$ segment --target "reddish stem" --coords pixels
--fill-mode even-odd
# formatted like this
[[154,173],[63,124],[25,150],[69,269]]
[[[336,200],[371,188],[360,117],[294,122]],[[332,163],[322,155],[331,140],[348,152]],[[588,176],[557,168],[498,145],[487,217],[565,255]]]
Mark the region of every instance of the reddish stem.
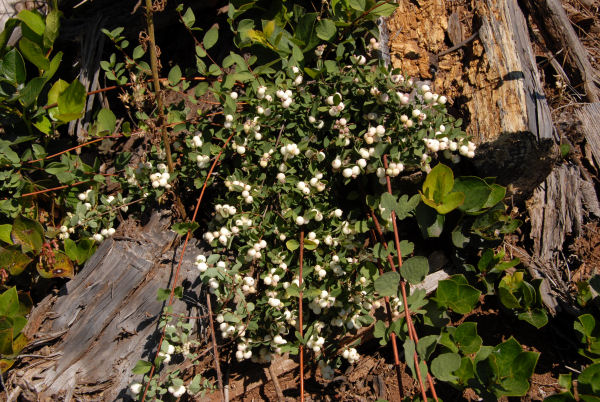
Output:
[[[407,324],[409,331],[409,335],[417,347],[418,339],[408,307],[406,291],[405,281],[401,280],[400,284],[405,312],[407,319]],[[401,269],[402,263],[402,259],[400,247],[399,235],[397,225],[395,212],[391,211],[391,216],[394,232],[394,237],[398,260],[398,269]],[[415,350],[414,359],[415,357],[416,370],[422,395],[425,402],[427,401],[426,394],[418,362],[418,357]],[[429,384],[432,390],[432,395],[437,402],[437,397],[431,376],[427,374]],[[392,196],[391,180],[390,177],[386,173],[386,181],[388,192]],[[388,165],[387,155],[384,155],[384,167],[387,173]]]
[[[301,230],[300,235],[300,248],[299,271],[299,289],[300,287],[299,296],[299,331],[301,336],[303,336],[303,308],[302,310],[303,300],[302,282],[303,276],[303,264],[304,242],[304,230]],[[300,401],[304,402],[304,372],[303,349],[303,344],[300,344],[299,350],[300,368]]]
[[[194,222],[200,207],[207,185],[209,179],[214,169],[218,162],[223,151],[235,134],[231,134],[221,148],[220,152],[216,157],[208,173],[204,183],[194,211],[194,213],[191,221]],[[168,305],[172,305],[174,297],[175,288],[177,284],[181,266],[188,242],[191,235],[191,231],[188,231],[183,246],[171,289]],[[144,402],[151,381],[155,372],[156,367],[153,360],[148,380],[142,398],[142,402]],[[161,349],[162,343],[164,341],[166,330],[166,325],[162,331],[154,361]]]
[[[404,399],[404,393],[402,379],[402,373],[400,363],[398,348],[396,340],[396,335],[392,330],[390,337],[392,345],[394,359],[394,363],[397,377],[399,394],[400,400]],[[392,326],[393,321],[392,313],[388,295],[384,297],[386,309],[386,313],[388,320],[389,326]],[[370,232],[373,244],[377,243],[375,232],[372,228]],[[378,259],[378,266],[380,275],[383,275],[384,271],[382,265]]]

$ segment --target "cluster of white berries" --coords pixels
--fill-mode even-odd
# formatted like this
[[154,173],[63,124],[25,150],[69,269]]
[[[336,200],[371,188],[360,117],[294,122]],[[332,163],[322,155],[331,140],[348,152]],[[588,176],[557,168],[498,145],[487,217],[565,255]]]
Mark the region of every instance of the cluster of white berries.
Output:
[[239,233],[239,229],[235,225],[230,231],[227,227],[223,226],[218,231],[210,232],[206,232],[203,236],[206,241],[210,243],[215,239],[218,239],[219,243],[225,247],[228,243],[230,238]]
[[470,141],[469,141],[467,145],[461,145],[459,148],[459,152],[460,154],[469,158],[473,158],[476,147],[475,144]]
[[186,389],[184,385],[181,385],[177,387],[171,385],[171,386],[168,387],[168,392],[172,394],[174,398],[179,398],[185,394],[186,393]]
[[422,96],[424,102],[428,104],[432,103],[433,105],[444,104],[447,102],[447,98],[436,93],[432,93],[430,88],[428,84],[423,84],[418,91]]
[[223,218],[227,218],[236,214],[237,210],[236,207],[228,205],[229,204],[216,204],[214,208],[218,215],[217,214],[217,219],[220,220],[219,217]]
[[[345,108],[345,104],[341,101],[342,97],[342,95],[338,92],[337,92],[333,95],[331,95],[326,98],[326,103],[330,106],[329,111],[329,115],[333,117],[338,116]],[[338,96],[340,101],[336,104],[336,96]]]
[[307,342],[307,347],[311,349],[314,353],[318,353],[321,351],[323,344],[324,346],[325,341],[324,337],[320,336],[316,334],[313,334],[309,339]]
[[260,259],[262,256],[261,250],[262,250],[267,247],[267,244],[265,240],[260,240],[260,241],[254,244],[247,252],[247,256],[246,260],[251,261],[256,259]]
[[78,199],[81,201],[86,201],[89,195],[92,190],[92,189],[85,190],[87,191],[78,194]]
[[93,240],[97,241],[95,242],[100,242],[104,240],[104,238],[108,237],[112,237],[115,233],[115,229],[111,227],[110,228],[106,228],[101,230],[100,233],[97,233],[92,236]]
[[321,314],[322,310],[332,307],[335,302],[335,297],[331,296],[326,290],[322,290],[320,295],[317,296],[309,303],[308,307],[317,315]]
[[[254,134],[254,139],[258,141],[262,139],[262,135],[260,132],[261,127],[259,123],[259,116],[255,116],[252,120],[247,120],[244,124],[243,129],[246,134]],[[258,112],[260,115],[265,113],[264,109],[259,109]],[[238,150],[238,153],[244,154],[243,153]],[[263,107],[258,107],[261,108]]]
[[310,223],[310,219],[302,215],[300,215],[296,217],[295,220],[296,225],[300,226],[305,225]]
[[283,156],[284,160],[290,159],[300,154],[300,151],[296,143],[291,143],[286,145],[285,145],[280,148],[280,151]]
[[203,143],[202,139],[201,138],[200,133],[196,133],[192,138],[192,147],[194,148],[198,148],[202,147]]
[[357,362],[360,358],[360,356],[355,348],[346,348],[342,353],[342,357],[346,359],[351,364],[353,364]]
[[294,79],[294,84],[297,85],[297,86],[302,84],[303,80],[303,77],[300,73],[299,75],[300,71],[299,68],[295,66],[293,66],[292,69],[293,73],[296,75]]
[[281,278],[280,275],[276,274],[277,269],[275,268],[271,268],[271,269],[267,275],[263,278],[263,282],[268,286],[277,286]]
[[75,228],[73,227],[69,227],[65,225],[62,225],[59,230],[60,230],[60,232],[58,236],[61,240],[67,239],[71,236],[69,235],[75,232]]
[[167,190],[171,188],[171,184],[167,183],[170,178],[170,174],[167,171],[167,166],[164,164],[158,164],[157,167],[158,171],[150,175],[150,179],[152,183],[153,188],[163,187]]
[[245,338],[241,338],[240,342],[237,345],[237,350],[235,354],[236,358],[236,360],[240,362],[251,358],[253,354],[249,344]]
[[224,128],[226,128],[228,129],[232,127],[234,118],[233,117],[231,114],[226,114],[225,117]]
[[372,126],[368,128],[363,137],[365,141],[369,145],[379,141],[385,135],[386,131],[385,127],[382,125],[378,125],[375,127]]
[[246,294],[256,293],[255,281],[253,277],[249,276],[245,276],[242,281],[243,283],[242,287],[242,291],[245,295]]
[[320,181],[323,177],[323,173],[317,172],[314,177],[309,180],[308,185],[304,181],[300,181],[296,184],[296,188],[301,191],[305,195],[311,195],[311,187],[315,188],[319,192],[324,191],[326,187],[324,183]]
[[319,129],[323,128],[324,124],[324,121],[322,120],[318,120],[313,116],[312,115],[308,117],[308,122],[311,124],[315,125],[315,128]]
[[275,150],[271,149],[267,152],[263,153],[263,154],[260,159],[259,164],[261,167],[266,168],[271,157]]
[[245,334],[244,324],[239,324],[236,326],[230,324],[224,321],[224,316],[221,314],[217,314],[216,320],[219,324],[219,328],[221,332],[223,339],[226,339],[235,334],[236,332],[242,336],[246,335]]
[[373,50],[378,50],[380,49],[380,45],[376,38],[371,38],[369,42],[368,49]]
[[281,106],[284,108],[289,108],[289,106],[293,103],[292,92],[291,90],[284,90],[286,91],[280,89],[276,92],[276,96],[281,100]]
[[240,155],[244,155],[246,152],[246,147],[248,140],[247,138],[244,138],[243,142],[240,144],[239,144],[235,141],[231,144],[231,148]]
[[163,348],[166,343],[166,352],[159,352],[158,355],[159,357],[163,358],[163,362],[164,364],[168,364],[171,360],[171,355],[176,352],[175,351],[175,346],[171,344],[170,344],[165,341],[164,345],[163,343]]

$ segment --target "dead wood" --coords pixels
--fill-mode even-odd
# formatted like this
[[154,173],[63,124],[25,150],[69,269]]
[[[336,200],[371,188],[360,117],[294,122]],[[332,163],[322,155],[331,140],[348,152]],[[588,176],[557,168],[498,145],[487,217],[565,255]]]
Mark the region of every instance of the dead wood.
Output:
[[542,29],[542,33],[545,37],[547,46],[556,53],[562,50],[567,54],[566,61],[571,69],[578,74],[588,100],[591,102],[598,102],[600,99],[600,89],[595,85],[600,83],[600,77],[591,64],[589,60],[588,52],[582,44],[577,36],[561,3],[559,0],[525,0],[525,5],[537,23]]
[[[164,304],[156,299],[157,289],[169,287],[177,257],[170,247],[176,245],[177,235],[169,230],[170,220],[167,215],[155,213],[145,227],[139,229],[134,240],[105,240],[77,277],[65,285],[57,296],[49,296],[32,311],[25,333],[35,343],[37,339],[47,338],[49,333],[59,334],[47,351],[59,357],[53,359],[30,357],[22,359],[20,366],[11,371],[9,381],[14,389],[20,386],[23,400],[36,400],[43,397],[53,400],[116,400],[124,398],[127,387],[135,378],[131,371],[139,359],[153,360],[158,340],[157,324]],[[198,310],[203,303],[198,301],[201,285],[192,262],[199,250],[189,243],[180,274],[185,284],[184,302],[175,302],[174,313],[197,317],[205,312]],[[37,354],[38,345],[28,348],[28,354]]]

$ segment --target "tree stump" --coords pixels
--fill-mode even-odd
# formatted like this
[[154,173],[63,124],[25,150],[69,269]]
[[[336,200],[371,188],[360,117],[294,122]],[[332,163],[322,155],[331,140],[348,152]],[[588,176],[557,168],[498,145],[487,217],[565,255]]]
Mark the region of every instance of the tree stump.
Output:
[[[32,341],[25,351],[19,365],[11,371],[8,380],[13,394],[21,393],[21,398],[28,400],[115,400],[124,398],[128,384],[135,379],[131,371],[139,359],[153,360],[157,348],[159,332],[157,326],[164,304],[157,300],[157,289],[170,287],[181,249],[172,250],[177,243],[177,235],[169,230],[170,220],[167,214],[154,213],[147,225],[136,231],[135,238],[119,237],[105,240],[82,270],[55,295],[49,296],[32,311],[25,333]],[[175,301],[174,312],[188,316],[198,316],[203,313],[200,300],[201,283],[193,262],[199,250],[193,242],[188,244],[180,274],[180,281],[184,282],[186,304]]]

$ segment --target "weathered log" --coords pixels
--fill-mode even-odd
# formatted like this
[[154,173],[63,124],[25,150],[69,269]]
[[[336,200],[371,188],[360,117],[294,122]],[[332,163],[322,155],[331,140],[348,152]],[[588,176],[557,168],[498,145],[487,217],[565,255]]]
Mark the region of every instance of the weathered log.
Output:
[[600,77],[591,64],[589,60],[587,51],[580,41],[576,34],[560,1],[558,0],[526,0],[525,3],[529,11],[541,28],[543,34],[546,38],[546,43],[555,53],[562,49],[568,56],[566,60],[572,71],[577,72],[582,83],[588,100],[591,102],[598,102],[600,99],[600,90],[596,85],[596,83],[600,84]]
[[[177,239],[176,234],[168,229],[170,221],[168,216],[155,213],[145,227],[140,229],[136,238],[106,239],[79,274],[63,287],[57,296],[49,296],[32,311],[25,333],[32,341],[24,353],[29,354],[45,354],[37,351],[43,345],[39,341],[53,334],[48,341],[54,342],[45,353],[54,355],[55,359],[23,357],[19,366],[12,370],[8,381],[12,388],[20,387],[23,400],[37,400],[47,398],[51,400],[116,400],[124,397],[128,385],[135,378],[131,371],[139,359],[152,360],[158,343],[157,321],[160,317],[164,302],[157,301],[157,289],[170,287],[178,256],[171,249]],[[188,316],[199,316],[197,299],[201,283],[192,262],[198,251],[194,244],[188,244],[179,280],[187,282],[185,298],[193,304],[175,302],[174,312]]]
[[545,98],[527,29],[526,21],[516,1],[488,1],[477,2],[476,14],[481,18],[479,37],[484,49],[488,65],[487,80],[493,77],[496,81],[495,86],[491,93],[484,90],[473,93],[477,107],[476,124],[481,127],[478,137],[479,141],[485,143],[480,149],[475,164],[483,175],[497,176],[500,183],[512,186],[514,195],[527,196],[549,174],[558,155],[553,136],[553,127],[549,108]]

